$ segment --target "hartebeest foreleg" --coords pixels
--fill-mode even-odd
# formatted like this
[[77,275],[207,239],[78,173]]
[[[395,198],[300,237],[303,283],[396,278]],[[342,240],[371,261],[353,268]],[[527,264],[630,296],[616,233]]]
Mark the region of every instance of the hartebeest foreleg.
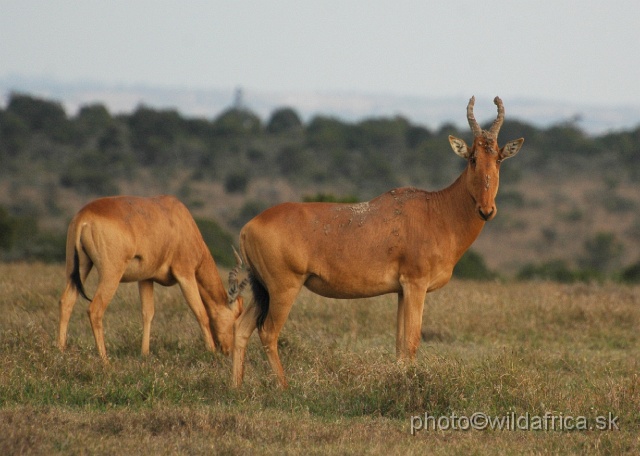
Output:
[[148,356],[150,351],[150,335],[151,325],[155,311],[153,289],[153,280],[143,280],[138,282],[138,285],[141,302],[143,325],[143,335],[141,352],[143,356]]
[[396,353],[399,360],[414,359],[420,340],[425,297],[426,299],[426,287],[417,282],[401,280],[402,284],[402,291],[398,295],[397,329],[396,342]]
[[254,299],[245,308],[235,323],[234,330],[233,367],[233,382],[235,387],[241,386],[244,374],[244,362],[247,344],[251,335],[256,328],[257,323],[258,310]]
[[400,292],[398,295],[397,323],[396,338],[396,355],[397,359],[401,359],[403,355],[404,351],[405,341],[405,319],[404,315],[405,305],[406,300],[404,299],[404,295]]
[[198,289],[198,284],[195,276],[176,277],[181,290],[188,304],[195,316],[200,326],[204,343],[208,351],[215,352],[215,343],[210,328],[210,320]]

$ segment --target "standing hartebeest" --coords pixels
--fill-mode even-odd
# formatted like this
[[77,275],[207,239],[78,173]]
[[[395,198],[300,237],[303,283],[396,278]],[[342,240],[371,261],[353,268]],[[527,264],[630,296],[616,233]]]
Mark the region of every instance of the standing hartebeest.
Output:
[[[66,248],[66,287],[60,300],[59,346],[63,351],[66,345],[68,322],[79,293],[90,302],[88,313],[100,357],[107,361],[102,320],[107,306],[120,283],[137,281],[141,299],[143,323],[142,355],[148,355],[151,322],[154,315],[153,282],[168,286],[178,283],[187,302],[198,320],[207,349],[215,352],[216,342],[226,355],[232,350],[234,322],[242,310],[242,289],[245,283],[237,284],[237,268],[230,272],[230,294],[226,292],[214,261],[189,210],[176,198],[169,196],[147,198],[121,196],[102,198],[92,201],[79,211],[69,225]],[[99,281],[93,299],[88,298],[82,285],[94,265],[99,275]]]
[[240,234],[241,250],[249,269],[254,298],[235,323],[235,339],[233,359],[233,378],[235,387],[242,383],[244,358],[248,339],[256,327],[272,368],[283,388],[287,385],[277,349],[278,336],[287,318],[292,305],[302,286],[322,296],[334,298],[360,298],[398,292],[396,353],[399,358],[414,358],[419,342],[426,293],[442,287],[450,280],[455,264],[478,236],[485,222],[495,217],[500,163],[518,152],[524,140],[520,139],[509,142],[502,148],[498,148],[497,137],[504,119],[504,106],[497,96],[494,101],[498,109],[497,118],[488,131],[482,130],[473,116],[474,97],[467,106],[467,118],[475,138],[470,148],[463,140],[450,136],[449,140],[455,153],[468,161],[466,168],[452,185],[436,193],[411,188],[401,188],[390,191],[368,202],[355,204],[311,203],[284,203],[264,211],[246,224]]

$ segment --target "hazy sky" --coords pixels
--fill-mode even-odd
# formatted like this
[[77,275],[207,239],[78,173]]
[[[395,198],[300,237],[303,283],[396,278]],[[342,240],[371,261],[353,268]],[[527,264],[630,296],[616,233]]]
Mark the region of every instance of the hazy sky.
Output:
[[52,77],[61,82],[89,81],[110,84],[137,84],[207,89],[223,89],[241,86],[248,90],[279,92],[295,91],[384,93],[397,95],[448,96],[514,97],[605,104],[640,105],[640,4],[639,0],[579,1],[554,0],[520,1],[485,0],[463,1],[342,0],[222,1],[138,1],[0,0],[0,76]]

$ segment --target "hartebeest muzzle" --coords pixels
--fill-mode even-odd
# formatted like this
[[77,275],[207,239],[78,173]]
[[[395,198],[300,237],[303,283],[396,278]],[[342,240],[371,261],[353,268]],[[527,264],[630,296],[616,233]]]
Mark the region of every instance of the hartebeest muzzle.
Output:
[[478,212],[480,216],[484,221],[488,221],[492,219],[495,215],[496,211],[495,205],[489,209],[484,209],[481,207],[479,207]]

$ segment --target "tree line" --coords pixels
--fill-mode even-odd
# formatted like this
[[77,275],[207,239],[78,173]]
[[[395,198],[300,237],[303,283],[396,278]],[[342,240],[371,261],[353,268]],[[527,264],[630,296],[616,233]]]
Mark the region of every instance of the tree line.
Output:
[[[69,116],[60,103],[14,92],[0,113],[0,156],[6,174],[27,160],[41,161],[60,171],[60,184],[100,194],[114,190],[114,180],[119,177],[131,177],[132,169],[140,167],[186,167],[198,170],[203,177],[224,178],[230,191],[242,191],[244,179],[257,172],[284,176],[301,181],[334,183],[347,180],[359,188],[364,197],[384,191],[392,185],[429,182],[438,185],[444,166],[462,166],[444,145],[449,134],[471,139],[467,129],[459,130],[454,124],[445,124],[437,130],[414,124],[402,116],[366,119],[352,124],[330,116],[317,115],[304,124],[294,108],[277,108],[265,122],[248,109],[231,107],[212,119],[186,117],[173,109],[156,109],[141,105],[129,114],[112,115],[103,104],[84,105],[74,116]],[[517,179],[520,170],[533,167],[539,172],[548,172],[559,162],[573,165],[574,172],[603,161],[613,164],[634,181],[640,180],[640,126],[630,131],[613,132],[592,138],[570,121],[542,129],[513,119],[507,119],[501,130],[501,137],[525,137],[528,153],[512,165],[506,179]]]

